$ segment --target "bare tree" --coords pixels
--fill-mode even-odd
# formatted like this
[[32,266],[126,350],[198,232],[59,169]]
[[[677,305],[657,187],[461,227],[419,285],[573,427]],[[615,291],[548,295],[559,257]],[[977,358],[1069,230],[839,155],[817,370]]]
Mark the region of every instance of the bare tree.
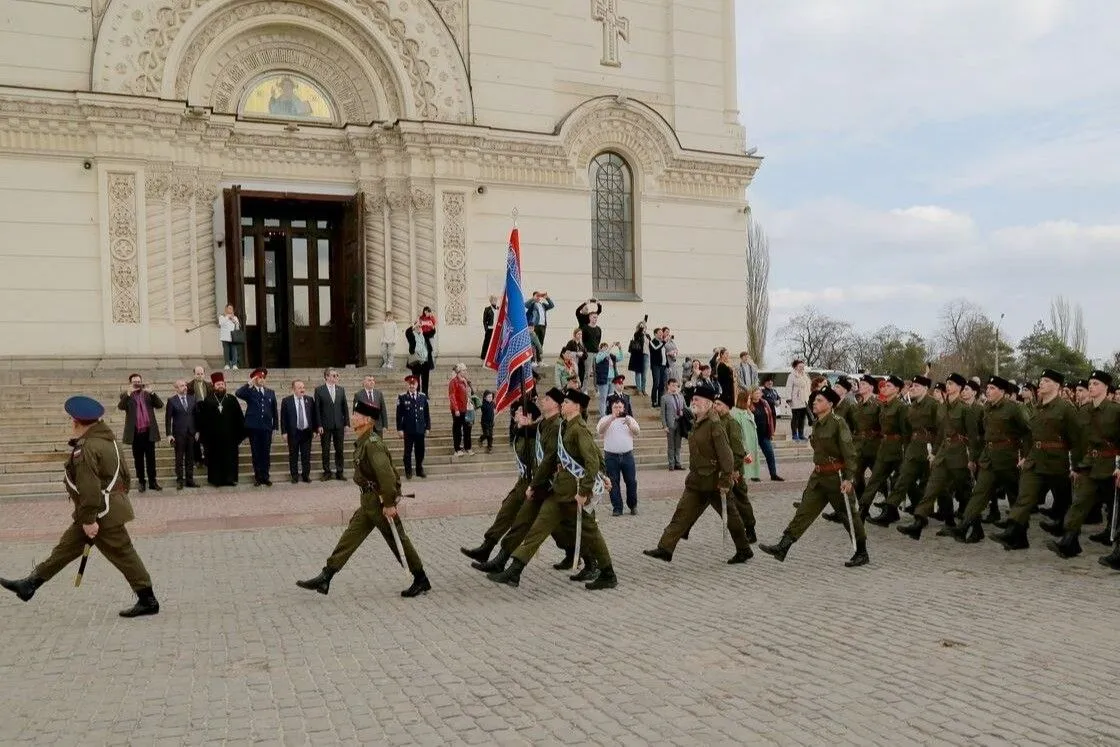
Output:
[[976,303],[958,298],[946,305],[940,315],[941,326],[937,338],[937,358],[934,375],[939,377],[954,371],[967,375],[986,377],[993,372],[997,346],[1001,363],[1001,372],[1006,373],[1015,369],[1014,349],[999,340],[995,324]]
[[769,317],[768,283],[770,267],[770,255],[768,238],[762,227],[752,216],[748,216],[746,254],[747,280],[746,325],[748,344],[748,349],[752,357],[759,365],[763,364],[767,337]]
[[849,367],[852,362],[852,328],[850,323],[827,316],[811,305],[800,314],[792,318],[778,332],[778,337],[786,343],[786,351],[791,358],[803,360],[807,366],[843,370]]
[[1085,356],[1087,348],[1087,332],[1084,321],[1083,309],[1080,304],[1071,304],[1069,300],[1060,295],[1052,299],[1050,307],[1050,329],[1064,344]]

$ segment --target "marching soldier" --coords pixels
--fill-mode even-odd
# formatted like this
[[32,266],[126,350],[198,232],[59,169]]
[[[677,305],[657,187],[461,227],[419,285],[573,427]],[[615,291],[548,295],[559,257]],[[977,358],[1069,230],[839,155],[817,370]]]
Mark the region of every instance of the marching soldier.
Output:
[[[869,471],[873,473],[877,454],[882,441],[882,433],[880,429],[880,406],[876,394],[879,383],[877,379],[870,375],[865,375],[858,381],[858,392],[856,401],[853,405],[843,398],[835,411],[838,417],[842,414],[852,433],[857,455],[857,465],[853,476],[854,494],[858,497],[862,496],[866,488],[866,478]],[[838,523],[842,523],[847,520],[834,512],[821,514],[824,519]],[[838,395],[843,393],[837,389]]]
[[991,537],[1007,550],[1028,549],[1027,531],[1031,514],[1048,492],[1052,493],[1055,506],[1069,507],[1071,500],[1071,464],[1079,462],[1082,455],[1081,435],[1075,406],[1057,396],[1065,378],[1062,374],[1049,369],[1043,371],[1038,384],[1038,399],[1033,416],[1029,421],[1031,432],[1024,446],[1024,452],[1019,462],[1020,470],[1019,492],[1004,531]]
[[526,492],[530,485],[535,465],[535,449],[539,411],[535,405],[519,401],[512,405],[511,410],[517,426],[514,443],[514,457],[518,472],[518,479],[503,501],[492,524],[486,531],[481,545],[475,549],[461,548],[461,552],[467,557],[485,566],[493,549],[512,527],[519,512],[526,499]]
[[927,376],[916,376],[912,380],[909,392],[911,404],[906,413],[903,437],[905,448],[901,471],[881,512],[877,517],[869,519],[870,523],[884,527],[889,526],[900,518],[899,508],[908,494],[912,503],[917,503],[924,494],[931,467],[930,453],[936,436],[938,403],[928,395],[932,382]]
[[841,399],[831,388],[813,394],[809,403],[818,419],[810,437],[813,453],[814,468],[802,496],[800,505],[777,545],[759,545],[760,549],[780,561],[784,561],[789,550],[811,525],[826,505],[831,505],[834,511],[845,517],[851,509],[852,527],[856,542],[856,551],[846,563],[846,568],[869,564],[864,526],[860,514],[849,506],[843,511],[845,501],[849,501],[853,485],[850,478],[857,466],[855,446],[847,423],[834,415],[833,408]]
[[127,618],[159,614],[160,606],[153,592],[151,579],[132,542],[125,525],[135,517],[127,494],[131,483],[131,477],[111,427],[103,422],[104,408],[97,401],[85,396],[73,396],[65,402],[64,409],[71,418],[73,438],[69,442],[72,450],[65,467],[64,480],[69,498],[74,505],[73,522],[63,535],[47,560],[37,566],[28,577],[17,580],[0,579],[0,586],[13,592],[23,602],[29,601],[40,587],[85,552],[90,545],[97,548],[125,577],[139,599],[133,607],[120,611],[119,616]]
[[[1058,541],[1047,541],[1046,546],[1064,560],[1080,555],[1079,534],[1092,509],[1103,505],[1111,513],[1114,493],[1120,482],[1120,407],[1108,397],[1108,389],[1112,383],[1112,375],[1101,371],[1093,371],[1085,386],[1090,400],[1077,412],[1084,448],[1082,458],[1073,463],[1073,484],[1076,500],[1063,520],[1042,523],[1045,530],[1062,538]],[[1108,521],[1102,531],[1089,537],[1093,541],[1107,545],[1111,543],[1111,528]]]
[[[902,379],[891,374],[880,382],[878,388],[882,401],[878,406],[880,443],[875,459],[871,477],[862,493],[858,494],[861,518],[866,520],[875,497],[882,490],[888,493],[889,482],[893,476],[897,477],[902,465],[904,450],[903,440],[906,427],[907,406],[903,404],[899,394],[904,384]],[[872,377],[865,377],[866,381]]]
[[[581,408],[588,406],[591,397],[577,389],[569,389],[564,392],[561,414],[563,422],[560,426],[555,459],[560,465],[554,484],[554,493],[546,499],[529,533],[512,555],[509,566],[499,573],[488,573],[489,580],[518,587],[522,571],[546,539],[560,526],[577,516],[581,524],[581,542],[598,566],[598,575],[584,586],[589,590],[615,589],[617,582],[608,548],[595,519],[594,508],[590,503],[602,464],[602,456],[594,437],[580,416]],[[546,458],[545,465],[553,461]]]
[[[744,465],[750,464],[753,457],[747,450],[741,425],[731,416],[729,408],[723,400],[716,400],[713,407],[728,437],[728,442],[733,454],[736,470],[729,496],[742,521],[749,543],[757,542],[756,521],[749,497],[747,481],[743,473]],[[749,557],[754,555],[748,544],[747,553]]]
[[944,529],[938,532],[938,536],[952,536],[951,530],[955,525],[953,497],[957,497],[964,506],[971,491],[971,480],[974,464],[972,455],[978,455],[980,450],[980,434],[978,423],[971,413],[971,408],[961,400],[961,393],[968,382],[962,375],[953,372],[946,380],[945,400],[939,407],[938,444],[929,479],[922,500],[915,509],[913,521],[909,525],[896,527],[897,531],[918,540],[936,503],[939,508],[938,515],[945,523]]
[[[984,407],[979,398],[985,388],[978,377],[971,377],[961,391],[961,399],[969,409],[966,415],[969,429],[974,428],[979,435],[979,449],[970,452],[970,478],[972,485],[969,490],[959,501],[955,515],[957,519],[961,519],[971,498],[971,491],[975,484],[975,479],[978,474],[979,457],[984,447]],[[993,520],[998,520],[998,495],[990,504],[990,514],[993,510],[997,514]]]
[[1013,496],[1018,496],[1020,477],[1018,462],[1026,439],[1030,437],[1030,427],[1024,407],[1013,399],[1017,389],[1012,383],[998,376],[992,376],[985,387],[986,401],[982,426],[983,434],[983,446],[978,457],[979,473],[959,526],[952,532],[955,540],[973,544],[985,538],[980,517],[984,507],[997,500],[1001,493]]
[[[401,493],[399,476],[384,441],[374,430],[373,425],[380,415],[378,408],[364,401],[358,401],[351,416],[351,428],[357,436],[354,445],[354,467],[353,480],[361,490],[361,505],[355,512],[320,574],[312,579],[297,581],[299,587],[328,595],[332,577],[337,574],[375,528],[379,531],[399,562],[407,562],[407,568],[413,575],[413,584],[401,593],[401,597],[412,598],[432,590],[430,582],[424,571],[422,562],[406,533],[398,513],[397,506]],[[404,555],[402,560],[397,545],[398,536]]]
[[730,532],[736,548],[735,554],[728,560],[727,564],[740,564],[753,557],[748,536],[737,508],[733,502],[727,503],[727,516],[723,517],[721,492],[729,491],[736,476],[740,475],[739,466],[728,440],[727,430],[721,424],[713,408],[718,395],[713,388],[702,384],[694,389],[690,406],[696,421],[689,436],[690,463],[684,491],[669,524],[664,531],[655,549],[642,551],[644,555],[671,563],[676,545],[709,506],[719,514]]

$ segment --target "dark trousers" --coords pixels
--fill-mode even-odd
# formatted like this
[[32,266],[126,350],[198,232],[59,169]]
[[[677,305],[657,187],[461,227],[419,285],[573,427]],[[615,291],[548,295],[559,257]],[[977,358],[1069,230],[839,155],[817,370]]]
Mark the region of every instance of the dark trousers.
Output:
[[[327,567],[336,572],[342,569],[353,554],[374,529],[378,530],[395,558],[399,558],[398,551],[389,525],[389,521],[380,510],[370,511],[360,508],[355,511],[326,564]],[[393,520],[397,528],[408,569],[416,576],[424,573],[422,562],[407,534],[399,516]]]
[[453,415],[452,428],[453,445],[455,453],[464,450],[471,450],[471,439],[472,425],[467,421],[464,412],[457,415]]
[[768,438],[758,438],[759,449],[764,456],[771,479],[778,477],[776,467],[776,458],[773,446],[772,440]]
[[[134,591],[151,588],[151,579],[142,561],[135,550],[128,532],[124,525],[112,527],[100,527],[97,536],[92,543],[102,554],[124,577]],[[92,541],[87,538],[80,524],[74,523],[65,531],[50,556],[32,571],[32,576],[47,581],[61,571],[69,564],[82,555],[87,544]]]
[[492,449],[493,445],[493,423],[483,424],[481,428],[481,435],[479,439],[480,448],[484,442],[487,446],[487,447]]
[[[1055,507],[1063,507],[1063,511],[1072,504],[1072,483],[1068,472],[1052,474],[1039,474],[1032,466],[1020,472],[1018,496],[1011,508],[1010,520],[1018,524],[1029,526],[1030,516],[1034,508],[1042,503],[1048,491],[1052,494]],[[1072,531],[1067,524],[1066,531]]]
[[485,361],[487,351],[489,347],[493,333],[493,329],[485,329],[480,357],[481,360]]
[[807,408],[796,408],[791,410],[791,429],[793,438],[804,438],[804,433],[807,417]]
[[135,472],[137,478],[142,485],[148,482],[156,483],[155,466],[155,443],[151,440],[149,430],[134,432],[131,447],[134,458]]
[[415,454],[415,467],[418,469],[422,468],[425,452],[425,434],[414,435],[406,432],[404,435],[404,447],[403,460],[406,471],[412,470],[413,466],[413,457]]
[[605,452],[605,470],[612,484],[610,494],[610,498],[613,510],[620,513],[623,509],[621,483],[625,480],[626,490],[626,506],[632,509],[637,507],[637,489],[636,466],[633,451],[624,453]]
[[255,478],[259,481],[265,481],[270,479],[270,461],[273,433],[272,429],[247,429],[250,444],[252,464]]
[[[340,427],[338,428],[328,429],[324,428],[320,438],[322,457],[323,471],[326,473],[334,472],[340,475],[343,471],[343,454],[344,428]],[[330,464],[330,448],[333,440],[336,469],[332,470]]]
[[651,391],[651,404],[654,408],[658,406],[665,389],[668,376],[668,367],[653,365],[651,368],[652,386]]
[[297,430],[288,433],[288,445],[289,470],[292,477],[301,476],[306,479],[310,476],[311,461],[312,429]]
[[205,464],[205,456],[201,439],[193,439],[193,451],[192,456],[195,464]]
[[533,325],[534,334],[535,334],[540,344],[540,348],[535,351],[536,355],[536,361],[539,363],[542,359],[542,354],[546,331],[547,329],[546,325]]
[[184,433],[175,435],[174,449],[175,459],[175,474],[178,482],[193,481],[196,441],[194,433]]

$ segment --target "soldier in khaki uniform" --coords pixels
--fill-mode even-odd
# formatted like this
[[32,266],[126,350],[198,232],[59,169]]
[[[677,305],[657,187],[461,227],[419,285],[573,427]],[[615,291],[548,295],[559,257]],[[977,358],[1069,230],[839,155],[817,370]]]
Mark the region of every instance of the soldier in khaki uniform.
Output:
[[[1093,508],[1103,506],[1111,513],[1114,493],[1120,483],[1120,407],[1108,397],[1108,389],[1112,383],[1112,375],[1101,371],[1093,371],[1087,382],[1088,402],[1078,410],[1077,419],[1083,439],[1083,456],[1073,464],[1074,502],[1063,521],[1042,522],[1043,529],[1061,537],[1060,541],[1047,541],[1046,546],[1061,558],[1068,559],[1080,554],[1079,534]],[[1088,539],[1107,545],[1111,543],[1111,528],[1106,520],[1105,528]]]
[[908,495],[912,503],[916,504],[924,494],[931,467],[930,451],[936,438],[938,403],[929,394],[932,383],[928,377],[916,376],[912,380],[909,392],[911,403],[905,414],[903,440],[905,450],[900,473],[880,514],[868,520],[872,524],[885,527],[900,519],[899,508]]
[[961,398],[961,393],[968,381],[961,375],[953,372],[946,380],[945,401],[939,405],[937,449],[924,495],[915,510],[913,520],[909,525],[896,527],[897,531],[916,540],[920,538],[936,503],[940,509],[938,515],[945,523],[945,527],[938,536],[952,536],[951,530],[955,525],[953,502],[954,496],[966,503],[971,490],[973,456],[980,453],[980,433],[978,421],[972,416],[971,409]]
[[590,397],[579,389],[568,389],[563,394],[560,425],[555,456],[545,455],[542,467],[547,470],[553,465],[558,465],[553,494],[546,499],[525,539],[513,553],[508,567],[501,572],[488,574],[487,579],[515,587],[519,585],[521,573],[543,543],[560,526],[570,521],[574,523],[578,511],[582,513],[581,543],[598,567],[598,575],[584,586],[589,590],[615,589],[617,582],[609,550],[597,524],[593,506],[589,506],[603,462],[603,457],[594,437],[581,416],[581,410],[589,405]]
[[1030,437],[1030,426],[1023,406],[1013,398],[1018,388],[1007,380],[993,375],[985,387],[986,399],[982,424],[983,444],[977,459],[979,471],[975,485],[958,527],[953,532],[953,538],[960,542],[974,543],[984,539],[981,517],[984,507],[997,500],[1000,493],[1014,496],[1018,495],[1020,475],[1018,464],[1025,440]]
[[[841,399],[831,388],[811,395],[810,405],[817,418],[810,439],[813,450],[814,467],[802,496],[800,505],[777,545],[759,545],[761,550],[783,562],[792,546],[812,524],[826,505],[831,505],[836,512],[846,518],[849,509],[844,509],[844,502],[849,500],[853,486],[850,477],[856,469],[857,462],[854,444],[848,424],[834,415],[833,408]],[[858,512],[849,504],[857,547],[852,557],[845,564],[846,568],[861,566],[869,563],[864,526]]]
[[891,375],[882,381],[882,391],[886,400],[878,407],[879,419],[879,434],[881,439],[871,476],[864,491],[858,494],[861,518],[866,519],[876,495],[882,490],[889,493],[888,486],[893,475],[895,481],[902,466],[904,451],[904,437],[907,424],[907,407],[900,398],[899,394],[904,384],[901,378]]
[[1059,396],[1059,391],[1064,382],[1064,375],[1048,369],[1043,372],[1038,385],[1038,400],[1029,422],[1031,433],[1024,445],[1024,451],[1019,463],[1021,469],[1018,495],[1004,531],[991,537],[1009,551],[1029,548],[1027,531],[1031,514],[1048,492],[1053,493],[1055,505],[1069,505],[1071,500],[1071,464],[1079,463],[1084,450],[1080,428],[1077,422],[1077,409]]
[[101,420],[104,414],[104,406],[89,397],[75,396],[66,401],[64,408],[72,420],[73,438],[69,441],[72,451],[66,464],[64,480],[70,500],[74,504],[73,523],[65,532],[47,560],[37,566],[27,578],[16,580],[0,579],[0,586],[13,592],[23,601],[29,601],[40,587],[82,554],[88,545],[93,545],[123,574],[139,599],[134,606],[118,613],[127,618],[157,614],[160,608],[153,591],[150,577],[132,542],[125,525],[135,517],[128,496],[131,478],[111,428]]
[[[855,404],[843,398],[835,410],[835,414],[845,421],[851,430],[857,454],[857,466],[853,477],[854,493],[857,499],[865,493],[867,472],[874,472],[875,462],[882,440],[879,418],[880,406],[876,394],[879,384],[878,380],[870,375],[865,375],[858,381],[858,391]],[[822,519],[842,524],[847,519],[834,512],[822,513]],[[844,389],[848,389],[850,382],[843,378],[836,386],[841,386],[845,381]],[[834,387],[838,394],[844,397],[844,392]]]
[[401,597],[412,598],[430,591],[432,587],[424,571],[422,562],[405,531],[397,510],[397,504],[401,494],[399,476],[387,447],[373,428],[380,414],[379,409],[364,401],[358,401],[351,416],[351,427],[357,437],[354,444],[354,465],[353,480],[361,490],[361,505],[355,512],[320,574],[312,579],[296,582],[299,587],[328,595],[332,577],[341,569],[374,529],[380,532],[394,555],[400,560],[390,525],[393,521],[400,537],[408,569],[413,575],[413,584],[401,593]]
[[[731,416],[729,408],[723,400],[715,400],[714,405],[715,411],[728,437],[729,445],[732,451],[737,470],[729,496],[742,521],[749,543],[757,543],[756,521],[752,506],[750,502],[747,481],[743,473],[745,466],[752,463],[754,456],[747,451],[741,424]],[[754,556],[748,545],[747,556]]]
[[664,531],[655,549],[642,551],[647,556],[671,563],[676,545],[695,523],[708,507],[713,508],[726,523],[737,551],[726,563],[731,564],[743,563],[753,556],[745,527],[733,500],[727,502],[727,517],[722,517],[721,492],[730,491],[735,479],[741,479],[741,472],[728,438],[728,434],[713,407],[718,396],[713,388],[703,384],[694,389],[690,406],[696,422],[688,437],[690,462],[684,490],[669,524]]

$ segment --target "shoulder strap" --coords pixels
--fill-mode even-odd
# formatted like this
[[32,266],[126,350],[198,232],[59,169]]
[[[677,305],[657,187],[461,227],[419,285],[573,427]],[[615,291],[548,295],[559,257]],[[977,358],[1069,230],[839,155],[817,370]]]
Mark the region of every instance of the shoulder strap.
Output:
[[114,474],[106,488],[101,491],[104,503],[104,509],[97,514],[98,519],[103,518],[110,511],[110,495],[119,478],[120,474],[121,463],[118,443],[114,438],[113,443],[117,459],[117,463]]

